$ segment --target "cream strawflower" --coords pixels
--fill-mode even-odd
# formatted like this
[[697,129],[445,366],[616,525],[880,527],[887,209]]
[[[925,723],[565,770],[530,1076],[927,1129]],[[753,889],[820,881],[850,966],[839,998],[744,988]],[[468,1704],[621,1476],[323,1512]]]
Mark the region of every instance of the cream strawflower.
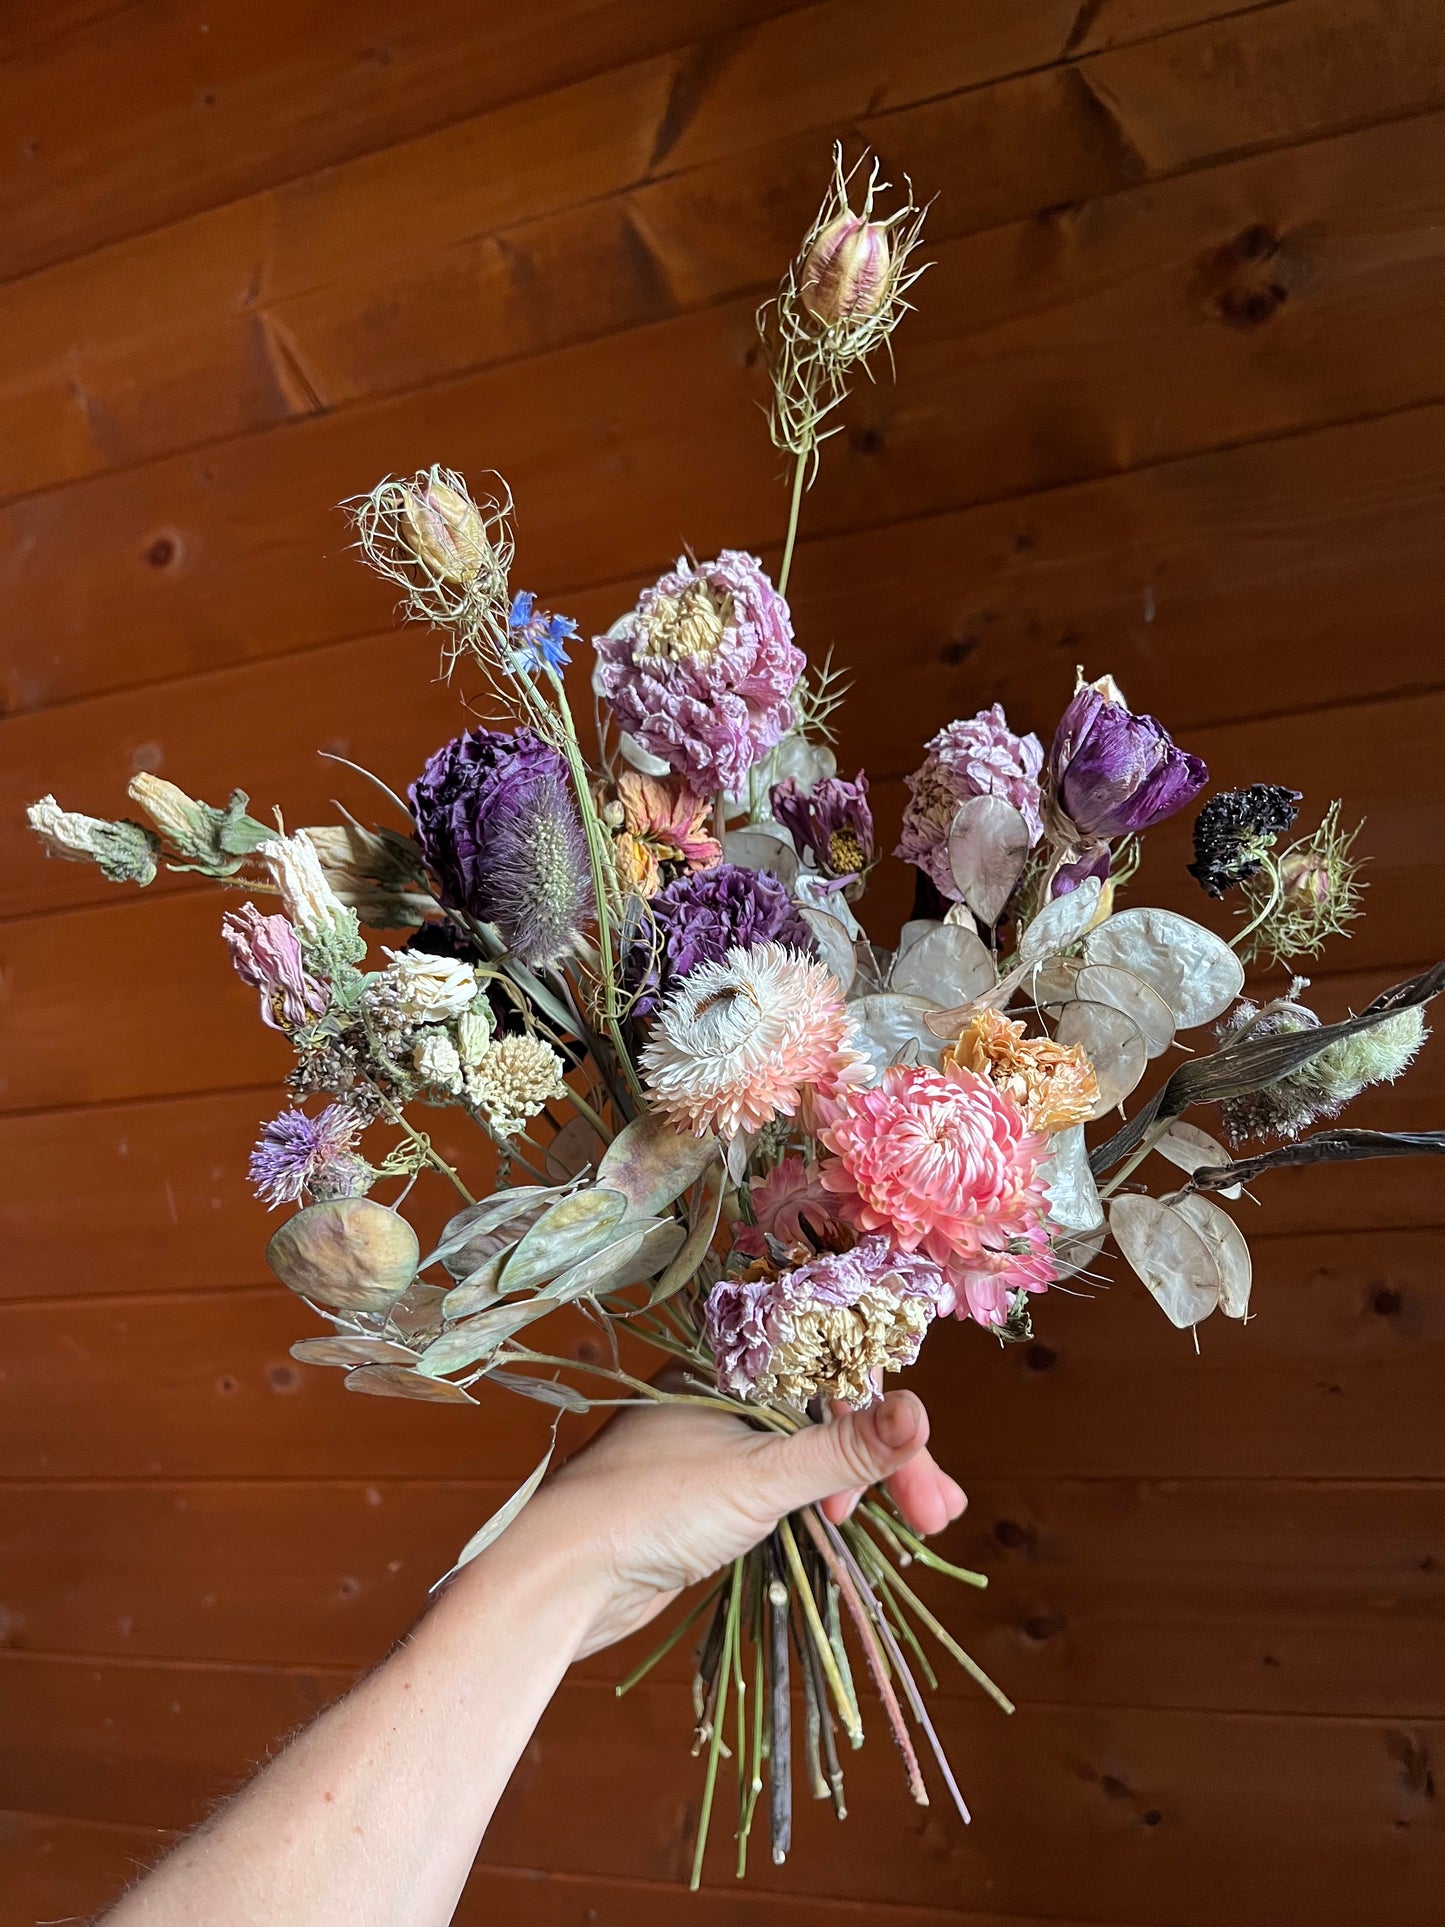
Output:
[[750,948],[733,947],[722,961],[700,965],[681,980],[663,1005],[640,1063],[654,1103],[674,1124],[702,1136],[711,1130],[727,1138],[795,1113],[806,1088],[830,1093],[863,1077],[868,1060],[854,1045],[840,985],[825,967],[781,944],[769,943]]

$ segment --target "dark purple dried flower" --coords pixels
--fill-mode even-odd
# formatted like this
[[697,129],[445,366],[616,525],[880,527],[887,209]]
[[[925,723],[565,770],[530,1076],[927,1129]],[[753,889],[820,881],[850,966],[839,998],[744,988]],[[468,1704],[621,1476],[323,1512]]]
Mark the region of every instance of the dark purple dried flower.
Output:
[[1075,833],[1074,843],[1089,843],[1142,832],[1189,803],[1208,782],[1208,767],[1198,758],[1179,750],[1161,724],[1154,717],[1132,713],[1109,677],[1080,686],[1059,722],[1047,762],[1052,801]]
[[1302,793],[1272,784],[1254,784],[1219,794],[1207,801],[1196,819],[1193,836],[1195,861],[1187,867],[1208,894],[1217,898],[1257,873],[1264,857],[1280,835],[1294,823]]
[[800,856],[810,857],[815,868],[827,879],[848,884],[865,873],[875,858],[875,835],[866,774],[861,771],[853,782],[833,776],[819,779],[805,792],[791,776],[772,788],[770,800],[774,817],[789,832]]
[[280,914],[264,915],[248,902],[238,911],[225,913],[221,931],[230,951],[232,963],[243,982],[259,991],[261,1016],[269,1028],[291,1031],[325,1010],[328,999],[324,987],[307,973],[296,931],[288,919]]
[[624,974],[628,988],[638,993],[635,1006],[640,1015],[648,1015],[678,980],[703,963],[722,961],[733,946],[748,948],[775,941],[814,955],[813,938],[781,883],[774,875],[723,862],[705,871],[679,876],[654,895],[648,907],[650,913],[629,953]]
[[298,1109],[288,1109],[266,1124],[252,1153],[247,1173],[259,1197],[273,1207],[299,1201],[305,1192],[315,1199],[365,1195],[377,1175],[353,1147],[367,1121],[346,1105],[332,1103],[314,1117]]
[[410,793],[419,840],[445,906],[496,924],[509,948],[527,964],[539,966],[558,961],[594,910],[587,845],[566,763],[560,753],[527,727],[508,734],[476,728],[434,753]]

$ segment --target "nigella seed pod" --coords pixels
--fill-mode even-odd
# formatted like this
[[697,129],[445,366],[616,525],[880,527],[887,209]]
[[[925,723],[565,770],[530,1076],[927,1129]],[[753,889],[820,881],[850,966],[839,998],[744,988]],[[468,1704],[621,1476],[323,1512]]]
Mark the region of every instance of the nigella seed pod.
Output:
[[887,298],[893,251],[886,226],[848,211],[838,216],[822,229],[806,255],[797,284],[800,302],[815,319],[829,327],[878,313]]
[[487,552],[485,523],[478,508],[465,493],[449,485],[434,470],[417,483],[406,486],[401,517],[401,531],[408,548],[434,579],[455,587],[465,587],[480,574]]
[[395,1212],[368,1198],[350,1195],[313,1203],[285,1222],[269,1240],[265,1260],[278,1278],[298,1295],[338,1310],[375,1313],[387,1311],[415,1277],[421,1251],[413,1227]]

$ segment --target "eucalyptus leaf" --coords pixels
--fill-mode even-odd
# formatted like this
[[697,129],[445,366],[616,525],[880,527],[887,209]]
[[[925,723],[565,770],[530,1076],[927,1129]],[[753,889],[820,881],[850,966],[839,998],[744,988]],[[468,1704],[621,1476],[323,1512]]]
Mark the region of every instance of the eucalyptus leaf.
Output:
[[461,1387],[425,1376],[413,1368],[392,1363],[361,1366],[349,1372],[343,1382],[345,1390],[363,1394],[424,1401],[475,1404],[476,1400]]
[[1168,1004],[1180,1029],[1196,1028],[1220,1016],[1238,996],[1244,985],[1244,970],[1236,953],[1224,940],[1191,919],[1166,910],[1146,906],[1116,913],[1088,934],[1084,948],[1085,959],[1090,964],[1111,965],[1130,971],[1153,987]]
[[1016,960],[1020,964],[1036,964],[1063,952],[1080,940],[1098,912],[1102,887],[1098,877],[1085,878],[1076,889],[1054,899],[1032,918],[1020,937]]
[[944,923],[925,933],[896,959],[889,980],[889,991],[895,995],[920,997],[944,1009],[973,999],[997,984],[998,975],[993,955],[974,930]]
[[501,1304],[452,1324],[428,1345],[417,1368],[427,1379],[444,1378],[489,1356],[515,1333],[558,1308],[557,1301],[544,1294],[535,1295]]
[[987,793],[965,799],[953,818],[947,845],[953,880],[969,910],[988,928],[998,923],[1026,865],[1031,842],[1029,828],[1021,814],[1002,797]]
[[404,1345],[378,1335],[337,1336],[318,1337],[297,1341],[290,1346],[290,1356],[302,1363],[349,1369],[360,1365],[380,1363],[416,1364],[417,1354]]
[[1189,1330],[1216,1309],[1222,1292],[1218,1264],[1208,1244],[1180,1213],[1159,1200],[1142,1194],[1124,1194],[1114,1197],[1109,1210],[1109,1226],[1120,1251],[1176,1327]]
[[685,1192],[718,1153],[715,1139],[677,1130],[659,1112],[644,1112],[625,1127],[605,1152],[597,1171],[597,1185],[622,1193],[634,1215],[653,1217]]
[[526,1290],[587,1257],[607,1243],[612,1232],[628,1212],[631,1200],[621,1191],[598,1185],[576,1192],[552,1205],[523,1236],[501,1274],[500,1285],[505,1294]]
[[490,1546],[521,1513],[539,1488],[549,1467],[556,1446],[557,1426],[555,1421],[547,1450],[538,1465],[512,1496],[501,1506],[467,1542],[451,1569],[430,1588],[433,1592]]
[[[451,1323],[495,1304],[502,1296],[501,1275],[515,1248],[515,1239],[500,1244],[497,1250],[463,1278],[444,1297],[441,1308],[443,1321]],[[492,1233],[492,1237],[502,1238],[504,1233]]]
[[469,1250],[472,1241],[486,1236],[524,1213],[537,1211],[565,1193],[566,1186],[523,1185],[504,1189],[465,1208],[453,1216],[444,1227],[438,1244],[418,1268],[424,1271],[441,1262],[455,1278],[466,1277],[496,1246],[483,1248],[479,1256],[471,1257]]
[[1242,1320],[1247,1315],[1252,1277],[1252,1261],[1247,1242],[1233,1219],[1209,1199],[1197,1195],[1175,1200],[1171,1207],[1190,1224],[1210,1249],[1219,1277],[1219,1308],[1229,1317]]

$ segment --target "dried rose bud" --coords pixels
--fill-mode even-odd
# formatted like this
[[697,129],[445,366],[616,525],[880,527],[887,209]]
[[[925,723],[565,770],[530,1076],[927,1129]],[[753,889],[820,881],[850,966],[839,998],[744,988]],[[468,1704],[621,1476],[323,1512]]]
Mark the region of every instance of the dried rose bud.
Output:
[[827,327],[878,313],[888,296],[892,248],[887,227],[849,211],[839,215],[822,229],[805,257],[798,280],[798,294],[804,308]]
[[485,522],[478,508],[465,493],[450,486],[433,470],[417,483],[406,485],[401,517],[401,532],[410,551],[434,579],[456,587],[464,587],[479,576],[488,552]]

